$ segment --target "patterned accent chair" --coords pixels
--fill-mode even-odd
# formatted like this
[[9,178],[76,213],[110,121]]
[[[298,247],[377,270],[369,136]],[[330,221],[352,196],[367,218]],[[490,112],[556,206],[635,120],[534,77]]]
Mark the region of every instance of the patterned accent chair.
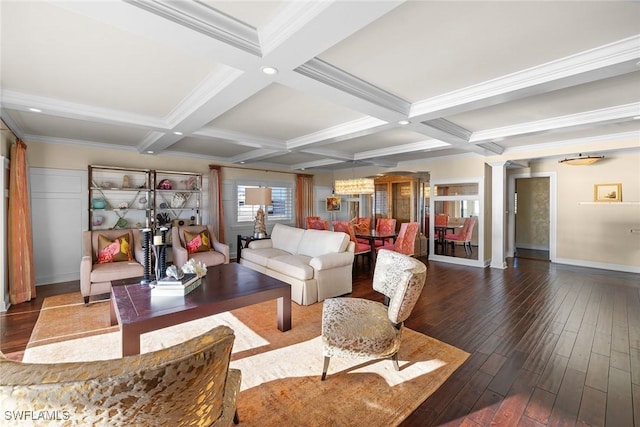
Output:
[[333,221],[333,232],[343,232],[350,236],[350,240],[355,243],[355,247],[354,258],[360,255],[364,256],[367,255],[369,259],[369,262],[371,262],[372,250],[371,246],[367,243],[361,243],[356,239],[355,234],[354,226],[351,222],[345,221]]
[[455,244],[462,244],[464,248],[466,256],[470,256],[472,252],[471,242],[474,228],[477,221],[477,217],[470,217],[465,219],[463,226],[459,234],[446,234],[444,237],[445,245],[450,244],[452,248],[452,252],[455,253]]
[[[381,218],[376,221],[376,231],[379,233],[395,233],[397,220],[392,218]],[[381,246],[389,243],[393,243],[393,239],[388,239],[384,241],[380,240],[375,240],[375,246]]]
[[178,345],[148,353],[109,360],[50,364],[28,364],[6,359],[0,352],[0,407],[9,414],[31,410],[35,414],[57,414],[51,419],[38,420],[38,425],[75,425],[148,426],[161,424],[175,426],[227,426],[239,422],[236,410],[236,400],[240,389],[241,371],[229,368],[234,336],[233,330],[226,326],[220,326]]
[[[218,241],[215,233],[210,225],[194,225],[192,226],[176,226],[172,227],[172,260],[174,265],[181,267],[190,259],[194,258],[196,262],[201,262],[208,267],[223,264],[228,264],[230,260],[229,249],[228,245]],[[197,246],[189,245],[188,237],[198,236],[204,233],[208,240],[207,244]]]
[[306,219],[307,229],[326,230],[330,230],[329,222],[328,220],[324,220],[319,217],[313,216],[315,217],[307,217]]
[[322,336],[324,363],[321,380],[325,380],[331,357],[365,358],[372,359],[392,358],[395,370],[399,370],[398,351],[400,347],[403,323],[410,315],[424,287],[427,271],[426,265],[415,259],[393,251],[380,250],[374,272],[373,289],[382,293],[389,301],[388,305],[367,299],[355,298],[336,298],[326,299],[323,304],[322,323]]
[[375,249],[377,250],[386,249],[401,253],[409,256],[413,256],[415,249],[415,240],[417,236],[419,225],[416,221],[409,223],[402,223],[398,236],[393,244],[386,244]]
[[[80,288],[85,304],[88,304],[91,296],[111,293],[111,281],[143,276],[144,272],[144,254],[139,230],[129,229],[115,229],[111,230],[83,231],[83,255],[80,265]],[[118,257],[113,258],[108,262],[100,262],[100,244],[101,240],[113,241],[127,235],[131,259],[118,260]]]

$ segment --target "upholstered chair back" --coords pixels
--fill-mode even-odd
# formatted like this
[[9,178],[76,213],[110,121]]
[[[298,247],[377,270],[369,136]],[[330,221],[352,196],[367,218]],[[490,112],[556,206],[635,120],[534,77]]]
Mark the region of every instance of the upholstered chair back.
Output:
[[407,255],[413,255],[415,250],[415,241],[417,234],[419,226],[418,222],[413,222],[409,223],[402,223],[398,236],[394,244],[394,251]]
[[131,246],[131,253],[133,258],[139,260],[144,260],[144,255],[141,240],[140,231],[135,229],[107,229],[101,230],[87,231],[83,233],[84,245],[84,255],[90,256],[94,264],[98,259],[99,236],[103,236],[110,240],[113,240],[125,234],[128,236],[128,240]]
[[376,225],[376,231],[380,233],[393,233],[395,232],[396,224],[396,219],[390,218],[381,218],[377,220]]
[[306,221],[307,225],[307,229],[325,230],[329,230],[329,222],[326,220],[324,220],[319,217],[307,217]]
[[462,229],[460,233],[460,240],[463,241],[471,241],[474,228],[477,221],[477,217],[470,217],[465,219]]
[[435,225],[438,226],[447,226],[449,221],[449,215],[447,214],[437,214],[435,217]]
[[371,218],[367,217],[356,217],[353,223],[356,232],[363,233],[369,232],[371,228]]
[[410,315],[421,293],[425,283],[427,270],[426,265],[414,258],[389,250],[382,249],[378,251],[374,273],[373,284],[373,289],[383,294],[389,298],[388,316],[390,321],[396,324],[404,322]]
[[63,425],[148,426],[161,424],[175,426],[232,425],[241,378],[240,371],[228,368],[235,334],[228,326],[219,326],[201,335],[174,346],[148,353],[110,360],[48,364],[31,364],[12,361],[0,355],[0,407],[8,413],[30,410],[39,413],[53,413],[60,417],[69,417],[67,421],[43,420],[37,425]]

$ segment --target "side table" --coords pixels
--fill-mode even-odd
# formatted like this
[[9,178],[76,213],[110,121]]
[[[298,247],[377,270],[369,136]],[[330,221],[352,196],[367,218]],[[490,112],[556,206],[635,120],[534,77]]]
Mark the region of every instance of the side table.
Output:
[[252,235],[243,235],[237,234],[237,249],[236,262],[240,262],[239,261],[241,257],[241,252],[243,248],[247,248],[250,242],[258,240],[270,239],[270,236],[268,235],[264,237],[255,237]]

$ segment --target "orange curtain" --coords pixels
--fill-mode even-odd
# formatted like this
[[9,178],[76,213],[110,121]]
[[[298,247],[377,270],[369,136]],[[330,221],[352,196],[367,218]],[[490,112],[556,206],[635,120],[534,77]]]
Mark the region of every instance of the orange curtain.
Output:
[[16,304],[36,298],[35,275],[34,266],[30,206],[28,184],[26,154],[27,145],[19,139],[11,146],[10,169],[9,207],[8,218],[8,263],[10,303]]
[[215,165],[209,165],[210,172],[209,175],[209,199],[210,223],[213,229],[216,233],[218,239],[221,243],[225,243],[224,220],[222,198],[222,185],[221,166]]
[[314,205],[313,194],[314,184],[312,175],[298,174],[296,176],[296,227],[301,228],[305,228],[305,218],[314,215]]

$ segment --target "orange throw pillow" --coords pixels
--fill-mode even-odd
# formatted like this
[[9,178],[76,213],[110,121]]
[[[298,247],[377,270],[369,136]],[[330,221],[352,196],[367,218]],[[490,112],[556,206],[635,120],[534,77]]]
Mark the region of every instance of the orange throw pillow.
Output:
[[185,231],[184,234],[185,238],[186,246],[188,253],[192,253],[210,251],[211,247],[209,236],[206,230],[199,233],[192,233]]
[[101,234],[98,237],[98,263],[108,263],[122,261],[129,261],[133,260],[129,238],[129,234],[124,234],[112,240]]

